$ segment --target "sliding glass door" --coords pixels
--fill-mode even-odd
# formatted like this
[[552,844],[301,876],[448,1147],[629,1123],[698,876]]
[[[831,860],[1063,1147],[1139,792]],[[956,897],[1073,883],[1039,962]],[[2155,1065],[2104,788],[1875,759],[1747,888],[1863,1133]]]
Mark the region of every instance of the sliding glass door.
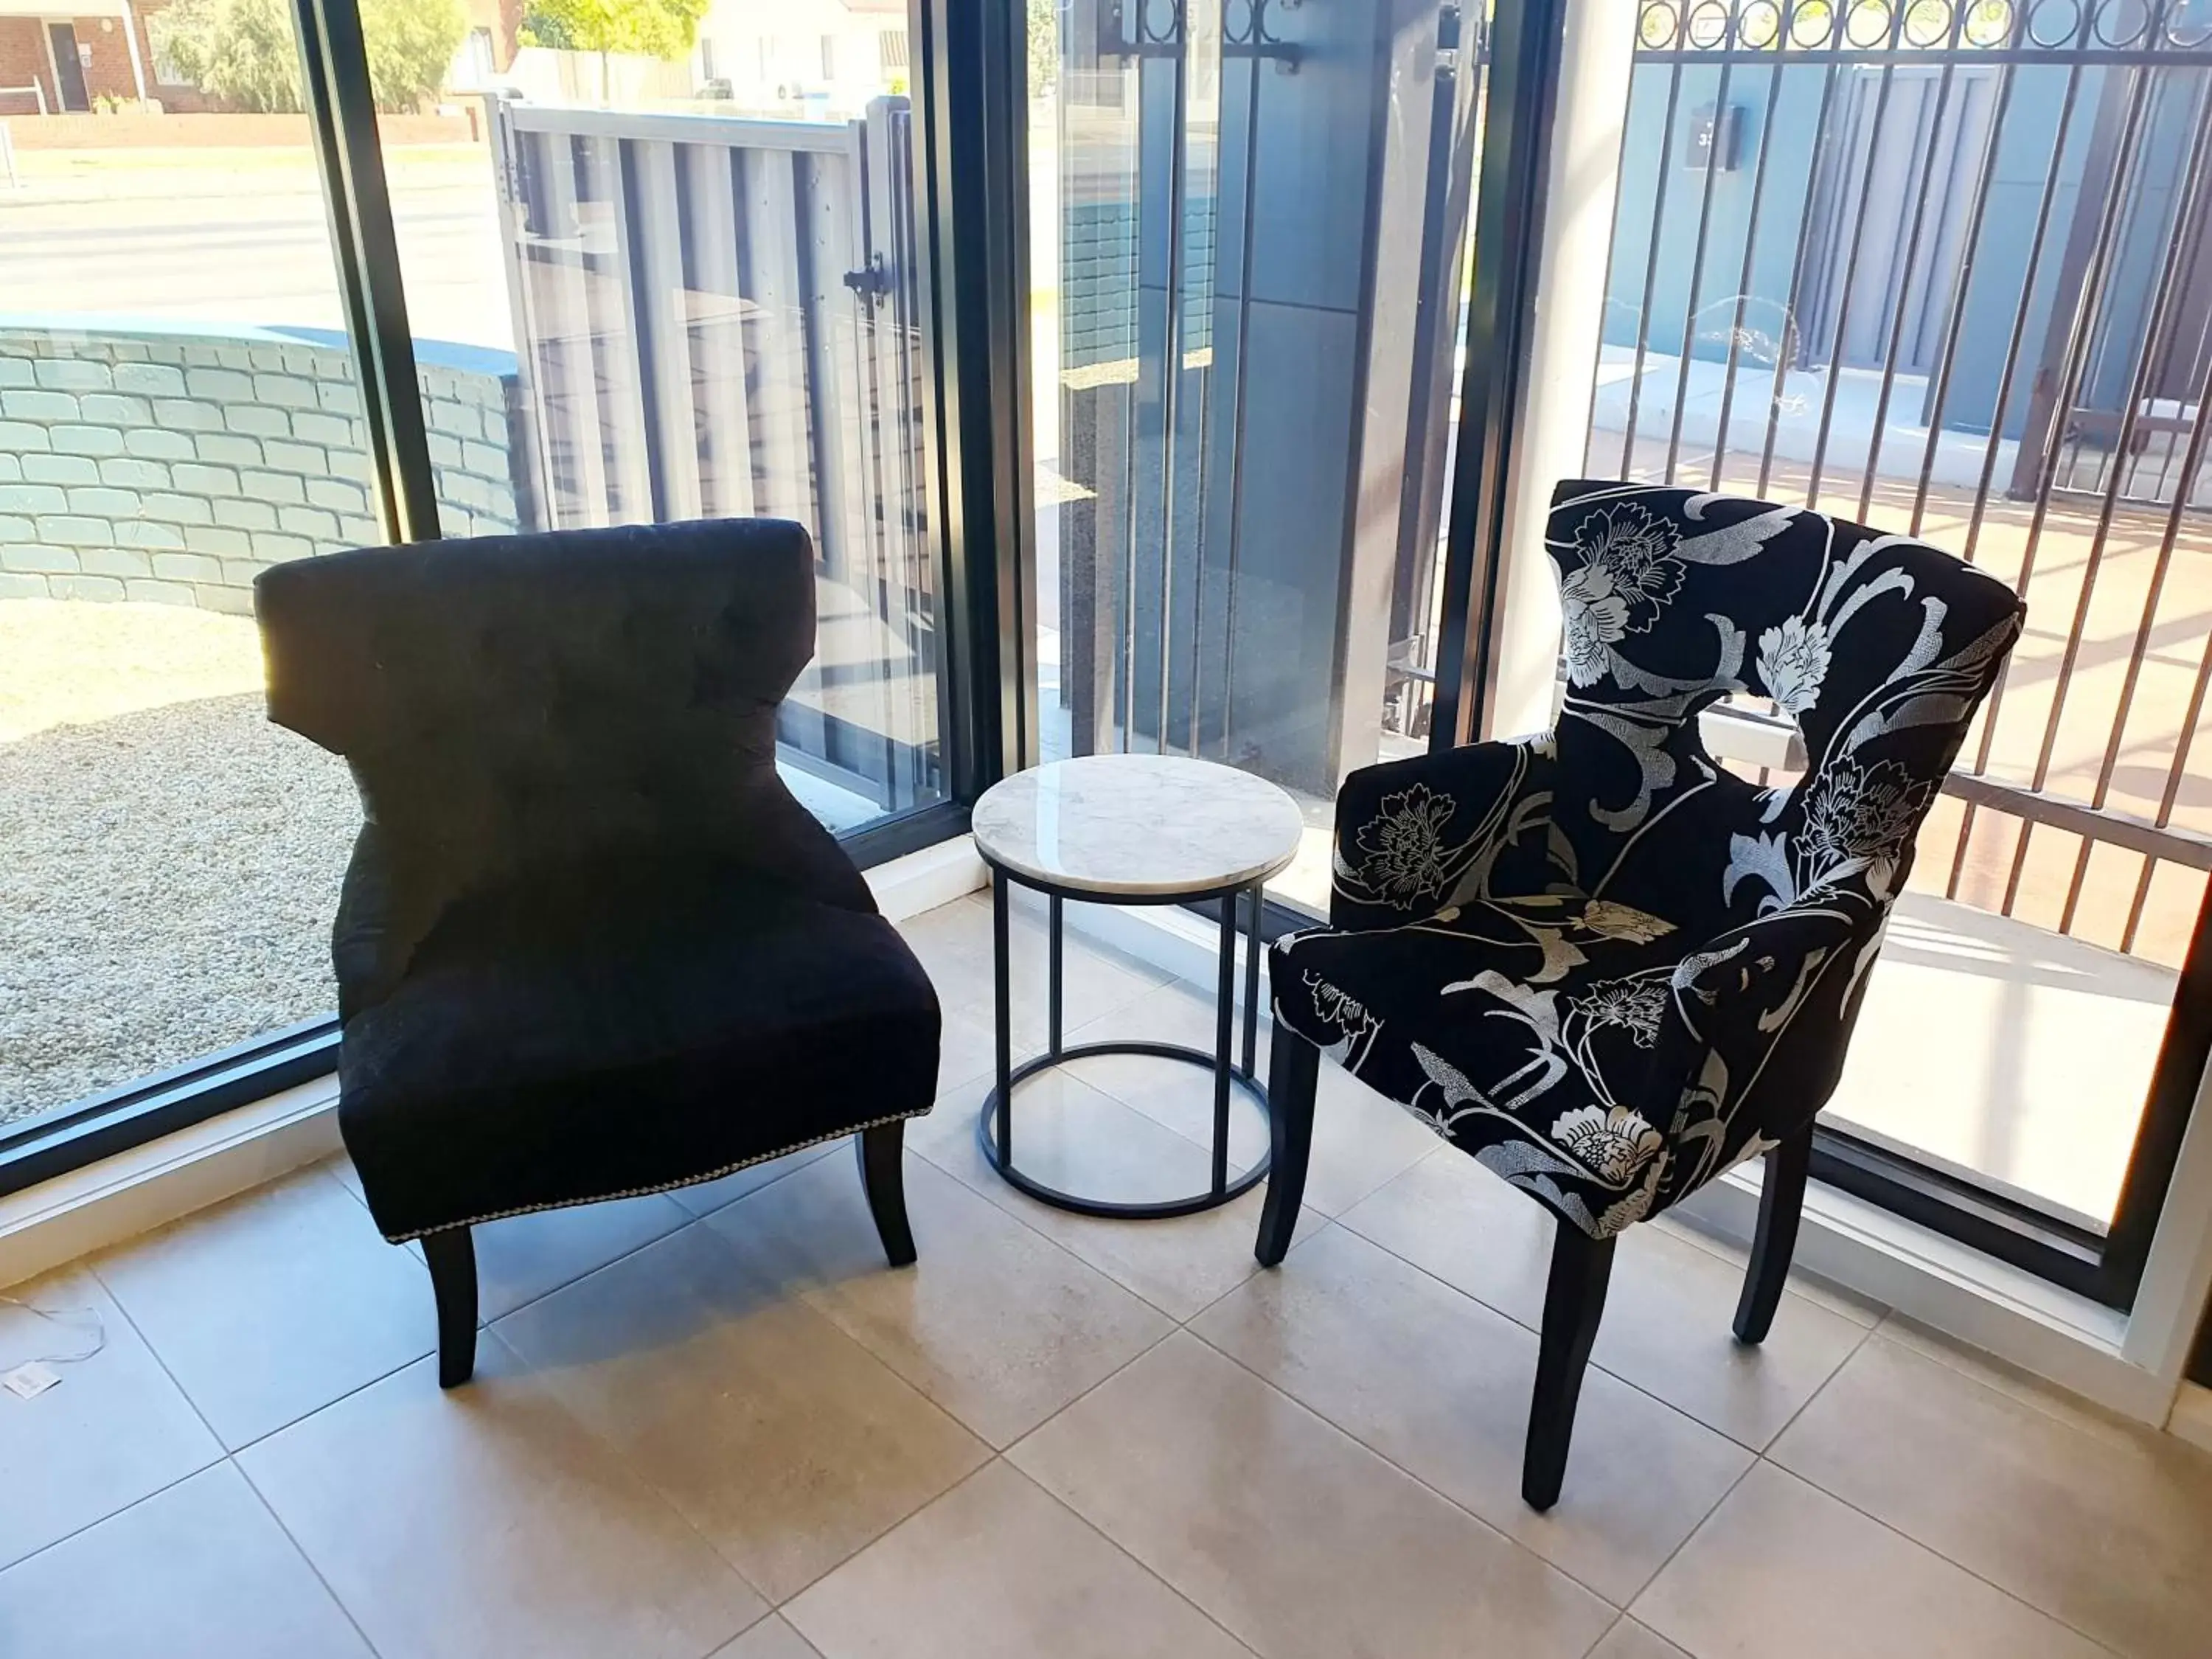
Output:
[[[137,99],[124,31],[145,27],[126,8],[100,33],[80,19],[92,90],[123,106],[96,118],[3,109],[14,178],[0,177],[0,1130],[328,1012],[328,915],[358,817],[343,763],[265,723],[250,585],[270,562],[382,538],[320,180],[307,121],[295,112],[198,113],[207,95],[155,80],[167,113]],[[196,36],[132,40],[141,73],[181,77],[204,63]],[[296,81],[300,53],[288,27],[263,50]],[[0,44],[45,27],[37,19],[0,17]]]
[[817,6],[798,0],[711,7],[661,58],[559,44],[544,20],[495,36],[465,112],[440,131],[387,121],[382,143],[442,532],[456,535],[762,514],[796,519],[814,535],[820,586],[818,651],[787,706],[780,752],[786,781],[827,824],[847,833],[945,799],[937,535],[930,511],[921,335],[927,303],[918,263],[905,2]]
[[[2013,583],[2028,603],[2028,628],[1932,815],[1870,987],[1849,1072],[1832,1107],[1828,1174],[2112,1301],[2131,1296],[2208,1048],[2204,907],[2212,821],[2201,735],[2212,647],[2199,572],[2212,550],[2206,411],[2212,390],[2212,19],[2201,4],[2074,6],[2069,0],[1783,7],[1753,0],[1733,6],[1646,5],[1638,15],[1585,466],[1591,474],[1680,483],[1817,507],[1946,547]],[[1735,757],[1741,769],[1781,782],[1771,742]]]
[[1308,811],[1306,851],[1272,890],[1300,908],[1326,908],[1331,801],[1350,769],[1425,746],[1437,624],[1441,539],[1484,56],[1482,10],[1435,1],[1297,6],[1270,0],[1153,4],[1040,0],[1029,8],[1028,206],[1039,725],[1043,757],[1125,750],[1201,756],[1253,770],[1291,789]]
[[914,131],[906,0],[783,0],[666,10],[647,32],[549,0],[482,23],[436,0],[388,0],[368,33],[352,0],[121,8],[82,64],[103,114],[69,118],[52,86],[22,111],[0,102],[13,173],[0,173],[0,1193],[329,1068],[334,1047],[327,929],[358,815],[343,765],[264,720],[251,583],[270,562],[390,541],[764,514],[797,519],[814,538],[819,596],[817,653],[784,709],[778,759],[793,793],[867,862],[958,832],[975,787],[945,714],[960,651],[995,674],[994,640],[948,640],[933,331],[939,326],[917,202],[949,213],[969,194]]

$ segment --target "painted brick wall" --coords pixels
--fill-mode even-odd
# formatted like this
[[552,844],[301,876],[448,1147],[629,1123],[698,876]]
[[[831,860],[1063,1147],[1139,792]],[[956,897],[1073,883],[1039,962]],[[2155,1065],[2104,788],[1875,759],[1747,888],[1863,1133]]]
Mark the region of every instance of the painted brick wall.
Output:
[[[39,19],[0,17],[0,88],[18,88],[36,84],[45,91],[49,111],[59,109],[43,39],[44,22]],[[0,100],[0,118],[37,118],[37,102],[30,95],[20,94]]]
[[[0,327],[0,596],[173,602],[250,615],[252,580],[270,563],[383,540],[369,489],[359,395],[347,352],[263,333],[223,336],[64,333]],[[517,528],[507,439],[506,378],[427,362],[420,367],[443,528],[447,535],[505,532]]]

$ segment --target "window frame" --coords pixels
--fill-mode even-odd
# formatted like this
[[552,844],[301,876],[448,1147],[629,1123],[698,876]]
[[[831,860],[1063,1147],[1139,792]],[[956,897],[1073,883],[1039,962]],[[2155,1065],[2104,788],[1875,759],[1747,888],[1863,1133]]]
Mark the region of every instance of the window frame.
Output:
[[[965,834],[974,799],[1020,762],[1020,698],[1006,677],[1020,674],[1021,648],[1007,653],[1000,560],[972,553],[994,548],[992,496],[1006,469],[994,449],[1009,415],[976,423],[1003,391],[988,346],[1012,328],[1006,270],[988,275],[1005,239],[991,232],[988,186],[1005,161],[1005,139],[986,145],[975,118],[990,103],[1006,120],[1005,99],[982,95],[989,60],[957,0],[909,0],[908,38],[934,43],[920,68],[909,68],[916,116],[913,188],[921,224],[920,287],[926,298],[922,347],[930,394],[923,414],[946,637],[938,671],[946,679],[945,799],[870,823],[839,838],[863,870]],[[375,507],[392,544],[439,538],[439,514],[399,258],[356,0],[292,0],[306,110],[323,188],[339,293],[362,392]],[[0,1198],[336,1071],[340,1025],[334,1012],[240,1042],[0,1127]],[[972,306],[951,295],[953,271],[971,271]]]

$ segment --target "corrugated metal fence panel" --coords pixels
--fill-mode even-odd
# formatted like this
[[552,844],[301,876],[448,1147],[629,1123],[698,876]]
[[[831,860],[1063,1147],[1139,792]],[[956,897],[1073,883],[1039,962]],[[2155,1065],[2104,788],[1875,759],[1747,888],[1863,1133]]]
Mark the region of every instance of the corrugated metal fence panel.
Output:
[[529,489],[550,528],[759,514],[797,519],[812,532],[822,580],[817,653],[786,707],[786,750],[887,811],[928,796],[938,769],[933,560],[928,536],[908,118],[903,100],[877,100],[865,120],[836,125],[542,106],[492,100],[534,478]]

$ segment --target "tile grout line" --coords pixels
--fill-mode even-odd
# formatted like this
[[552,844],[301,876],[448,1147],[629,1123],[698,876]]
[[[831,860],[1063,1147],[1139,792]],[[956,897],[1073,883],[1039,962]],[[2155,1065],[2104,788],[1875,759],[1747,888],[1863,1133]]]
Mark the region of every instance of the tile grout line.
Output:
[[2078,1638],[2112,1659],[2126,1659],[2120,1650],[2081,1629],[2065,1618],[2038,1606],[1967,1565],[1953,1559],[1942,1552],[1849,1499],[1833,1492],[1786,1466],[1763,1456],[1759,1461],[1775,1472],[1859,1516],[1898,1540],[1975,1580],[2006,1600]]
[[1574,1572],[1546,1556],[1405,1467],[1360,1436],[1258,1372],[1237,1356],[1223,1350],[1194,1330],[1186,1332],[1210,1352],[1237,1367],[1310,1417],[1346,1439],[1452,1509],[1458,1511],[1508,1547],[1524,1553],[1592,1597],[1620,1617],[1626,1609],[1585,1582]]
[[1038,1479],[1003,1457],[1000,1459],[1017,1476],[1037,1490],[1115,1553],[1221,1632],[1238,1650],[1258,1659],[1259,1649],[1244,1640],[1202,1605],[1111,1536],[1093,1520]]
[[[1334,1224],[1344,1227],[1346,1231],[1454,1292],[1540,1340],[1541,1334],[1540,1327],[1533,1327],[1504,1310],[1497,1307],[1438,1274],[1421,1263],[1404,1255],[1387,1243],[1367,1234],[1341,1218],[1336,1218]],[[1647,1388],[1599,1363],[1594,1358],[1587,1363],[1618,1382],[1692,1423],[1719,1437],[1756,1457],[1761,1455],[1761,1449],[1743,1440],[1735,1434],[1698,1418]],[[1872,1332],[1855,1326],[1861,1341]],[[1850,1352],[1855,1352],[1857,1346],[1856,1342]],[[1798,1295],[1794,1291],[1785,1291],[1790,1295]],[[1840,1369],[1843,1361],[1839,1361],[1837,1369]],[[1825,1387],[1827,1379],[1824,1379],[1821,1387]],[[1827,1310],[1818,1310],[1824,1314]]]
[[[555,1389],[547,1385],[540,1390],[542,1400],[587,1443],[599,1448],[614,1467],[676,1520],[679,1526],[697,1540],[708,1555],[760,1601],[766,1611],[721,1639],[716,1647],[708,1650],[707,1659],[765,1620],[777,1610],[777,1601],[720,1549],[660,1487],[635,1468],[623,1449],[570,1407]],[[490,1335],[533,1377],[540,1376],[533,1363],[518,1348],[486,1327],[483,1334]]]
[[[1628,1620],[1634,1603],[1657,1582],[1756,1468],[1770,1461],[1764,1448],[1753,1449],[1728,1436],[1723,1436],[1751,1453],[1751,1459],[1623,1605],[1622,1617]],[[1858,1339],[1817,1388],[1814,1389],[1766,1442],[1770,1449],[1835,1380],[1875,1332],[1872,1328],[1863,1328]]]
[[249,1471],[233,1455],[226,1459],[239,1474],[262,1508],[350,1626],[355,1628],[368,1654],[380,1656],[381,1652],[352,1610],[337,1591],[321,1569],[252,1478]]

